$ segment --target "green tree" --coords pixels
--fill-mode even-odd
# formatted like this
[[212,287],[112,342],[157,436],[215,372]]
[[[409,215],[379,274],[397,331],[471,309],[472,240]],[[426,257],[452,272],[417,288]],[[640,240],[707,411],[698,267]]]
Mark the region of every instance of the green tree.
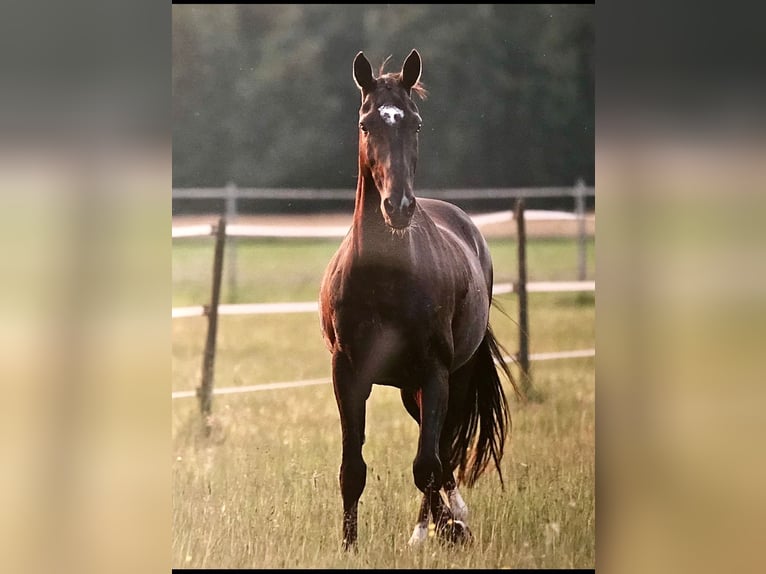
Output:
[[392,55],[387,71],[396,71],[411,48],[420,50],[424,63],[423,79],[431,95],[419,104],[424,120],[418,178],[419,187],[456,187],[572,185],[579,176],[593,182],[594,156],[594,126],[593,5],[501,5],[175,5],[173,12],[173,181],[176,186],[220,186],[231,180],[241,186],[354,188],[356,167],[358,93],[350,75],[353,56],[363,49],[374,65]]

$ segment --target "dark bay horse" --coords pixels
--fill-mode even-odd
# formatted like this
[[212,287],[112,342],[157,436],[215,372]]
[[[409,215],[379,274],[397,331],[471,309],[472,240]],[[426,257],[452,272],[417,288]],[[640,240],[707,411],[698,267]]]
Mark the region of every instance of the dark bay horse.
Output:
[[471,534],[466,524],[467,508],[457,488],[457,483],[473,484],[492,460],[499,471],[510,418],[508,406],[495,361],[503,368],[514,389],[518,391],[489,325],[493,271],[488,245],[466,213],[448,203],[431,199],[415,199],[413,189],[418,153],[418,133],[423,122],[411,94],[423,95],[420,54],[414,49],[404,61],[401,72],[373,75],[370,63],[360,51],[353,62],[353,77],[363,96],[359,116],[359,169],[353,222],[350,230],[325,271],[320,292],[320,317],[323,334],[332,356],[333,383],[342,426],[342,459],[340,477],[344,514],[343,524],[344,548],[354,547],[357,539],[357,505],[366,483],[366,466],[362,454],[365,424],[365,405],[373,384],[399,387],[404,407],[419,424],[420,433],[413,469],[415,485],[425,494],[410,544],[426,539],[430,512],[440,537],[450,541],[471,541]]

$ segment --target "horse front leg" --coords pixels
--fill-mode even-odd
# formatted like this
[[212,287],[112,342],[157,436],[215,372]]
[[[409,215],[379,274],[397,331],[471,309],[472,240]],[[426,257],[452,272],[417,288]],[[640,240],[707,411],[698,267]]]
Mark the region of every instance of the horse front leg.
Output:
[[336,353],[333,358],[333,384],[340,415],[342,434],[342,460],[340,468],[339,479],[343,502],[343,547],[346,551],[355,547],[357,539],[357,521],[358,501],[365,487],[367,467],[362,455],[362,446],[364,442],[365,414],[365,404],[371,389],[371,384],[356,376],[346,355]]
[[440,499],[439,491],[442,486],[443,477],[442,464],[439,455],[439,442],[447,411],[449,394],[448,387],[448,373],[445,367],[439,366],[431,370],[417,396],[420,409],[420,431],[417,454],[413,462],[413,475],[415,484],[424,495],[418,522],[409,541],[411,545],[422,541],[427,535],[427,525],[429,510],[437,516],[441,516],[444,506]]
[[[434,523],[446,522],[451,516],[444,516],[445,512],[449,513],[449,508],[446,508],[440,496],[435,491],[430,494],[424,494],[418,515],[418,518],[408,543],[411,547],[421,543],[427,539],[429,534],[428,525],[429,511],[434,518]],[[420,415],[422,396],[420,389],[414,392],[408,389],[402,389],[401,394],[403,403],[406,409],[419,425],[421,422]],[[443,453],[440,460],[445,461]]]
[[469,543],[473,541],[473,536],[467,524],[468,516],[468,509],[457,487],[454,475],[454,470],[450,461],[453,457],[453,444],[456,432],[460,432],[460,419],[465,416],[464,411],[467,397],[466,392],[468,381],[474,369],[471,362],[451,375],[449,383],[449,403],[447,417],[442,433],[440,444],[440,454],[443,466],[442,477],[442,484],[444,496],[444,505],[449,511],[433,517],[436,524],[436,533],[441,539],[451,543]]
[[449,465],[450,454],[448,441],[443,432],[440,459],[442,466],[442,489],[439,493],[433,489],[428,493],[424,494],[418,516],[418,520],[408,543],[411,547],[417,545],[426,540],[429,534],[428,527],[429,509],[435,526],[435,533],[442,540],[449,543],[469,543],[473,542],[473,536],[467,524],[468,509],[457,488],[453,472]]

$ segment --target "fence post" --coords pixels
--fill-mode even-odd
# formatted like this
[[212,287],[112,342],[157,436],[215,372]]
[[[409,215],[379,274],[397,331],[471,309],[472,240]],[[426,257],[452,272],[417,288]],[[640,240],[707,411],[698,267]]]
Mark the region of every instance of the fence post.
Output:
[[524,212],[524,198],[519,198],[516,203],[514,216],[517,224],[518,259],[518,279],[514,289],[518,293],[519,307],[519,350],[518,359],[521,372],[521,388],[524,395],[529,397],[531,388],[531,379],[529,355],[528,303],[527,296],[526,238]]
[[[228,301],[232,303],[237,302],[237,238],[232,237],[227,240],[227,273],[228,295]],[[226,196],[225,215],[226,219],[229,223],[236,222],[237,214],[237,188],[234,183],[229,182],[226,187]]]
[[203,359],[201,386],[197,389],[205,434],[209,436],[212,428],[210,418],[212,407],[212,394],[216,345],[218,310],[224,250],[226,235],[226,219],[221,216],[217,227],[213,267],[212,290],[210,305],[206,306],[205,313],[208,319],[208,327]]
[[578,227],[578,280],[583,282],[587,278],[586,255],[586,231],[585,208],[585,184],[582,178],[577,180],[574,190],[575,205]]

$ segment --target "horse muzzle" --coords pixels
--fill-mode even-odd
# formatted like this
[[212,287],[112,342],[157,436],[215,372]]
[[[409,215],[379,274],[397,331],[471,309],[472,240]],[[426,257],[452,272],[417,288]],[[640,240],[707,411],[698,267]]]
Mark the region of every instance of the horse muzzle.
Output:
[[397,204],[388,197],[384,198],[382,203],[384,218],[387,225],[395,229],[402,229],[409,226],[416,207],[416,199],[413,197],[407,198],[406,196]]

